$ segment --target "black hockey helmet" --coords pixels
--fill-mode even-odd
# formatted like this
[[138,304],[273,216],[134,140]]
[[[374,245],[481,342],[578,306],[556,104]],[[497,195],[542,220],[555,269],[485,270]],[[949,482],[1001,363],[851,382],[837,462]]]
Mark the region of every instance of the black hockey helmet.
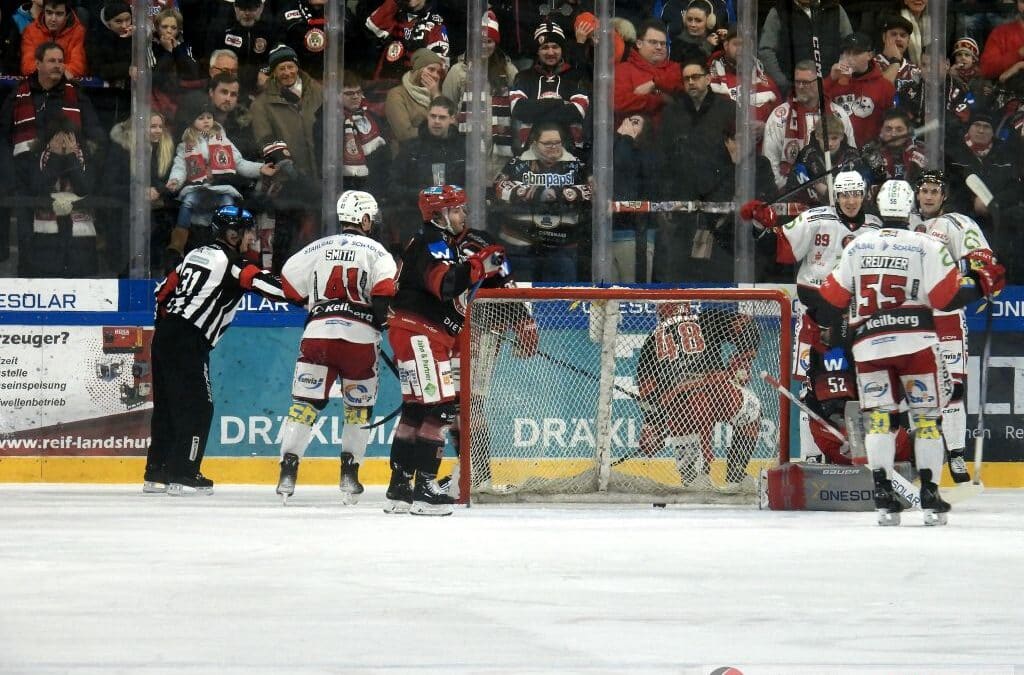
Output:
[[948,192],[948,183],[944,172],[939,169],[927,169],[921,173],[916,182],[915,187],[917,190],[924,184],[929,183],[938,185],[944,193]]
[[256,225],[255,219],[251,212],[245,209],[232,205],[219,207],[215,212],[211,220],[211,225],[214,235],[219,236],[223,235],[226,230],[234,230],[239,231],[255,229]]

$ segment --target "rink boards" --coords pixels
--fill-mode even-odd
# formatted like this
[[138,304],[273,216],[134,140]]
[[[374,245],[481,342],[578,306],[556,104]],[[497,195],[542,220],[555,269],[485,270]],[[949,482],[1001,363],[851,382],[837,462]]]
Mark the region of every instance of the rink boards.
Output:
[[[129,482],[138,479],[148,443],[148,424],[152,403],[149,345],[152,335],[152,281],[11,280],[0,293],[0,481]],[[290,400],[291,378],[305,312],[247,295],[233,325],[211,356],[215,414],[204,470],[224,482],[254,483],[273,482],[277,473],[277,444],[282,416]],[[986,409],[985,482],[991,486],[1024,487],[1024,354],[1020,354],[1020,333],[1024,333],[1024,295],[1020,287],[1009,288],[995,304],[992,358],[989,373],[991,385]],[[337,482],[337,455],[342,426],[340,402],[332,402],[321,418],[303,470],[303,481],[327,484]],[[395,421],[374,429],[363,474],[367,482],[386,481],[386,458]],[[374,413],[378,420],[400,405],[397,381],[382,368],[379,399]],[[973,313],[969,317],[971,332],[970,381],[976,383],[985,315]],[[637,413],[623,408],[621,451],[633,444],[628,430],[636,427]],[[586,434],[586,424],[554,410],[550,418],[563,421],[564,433]],[[978,388],[968,388],[969,427],[973,429],[978,405]],[[522,434],[543,433],[543,422],[518,424]],[[566,472],[576,469],[563,461]]]

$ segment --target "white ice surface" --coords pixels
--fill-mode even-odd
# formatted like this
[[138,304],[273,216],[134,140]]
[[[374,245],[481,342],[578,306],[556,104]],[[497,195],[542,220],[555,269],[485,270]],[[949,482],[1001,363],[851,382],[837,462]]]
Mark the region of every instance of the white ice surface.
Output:
[[392,672],[495,673],[710,673],[716,666],[737,665],[745,675],[761,673],[840,673],[855,667],[871,673],[948,673],[1024,671],[1024,491],[992,490],[956,507],[946,528],[924,528],[920,512],[906,513],[900,528],[878,528],[871,513],[785,513],[736,508],[475,506],[443,519],[384,515],[381,488],[370,488],[360,505],[344,508],[335,489],[300,486],[289,507],[281,507],[271,487],[219,486],[212,497],[178,498],[141,494],[138,486],[0,485],[0,673],[322,673]]

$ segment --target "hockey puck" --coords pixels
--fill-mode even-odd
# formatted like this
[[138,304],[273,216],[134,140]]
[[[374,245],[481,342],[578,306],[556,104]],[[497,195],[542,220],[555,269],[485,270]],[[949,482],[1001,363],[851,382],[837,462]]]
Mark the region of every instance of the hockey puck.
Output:
[[666,507],[666,503],[655,503],[651,505],[655,508],[664,508]]

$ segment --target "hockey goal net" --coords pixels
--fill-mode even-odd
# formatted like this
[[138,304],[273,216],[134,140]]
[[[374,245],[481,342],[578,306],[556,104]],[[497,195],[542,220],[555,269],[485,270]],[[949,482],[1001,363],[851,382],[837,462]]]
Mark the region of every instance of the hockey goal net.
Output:
[[480,291],[471,304],[461,338],[460,491],[462,501],[498,501],[755,503],[758,470],[788,459],[788,408],[758,374],[766,370],[788,387],[791,333],[790,300],[783,292],[770,290],[717,289],[518,288]]

